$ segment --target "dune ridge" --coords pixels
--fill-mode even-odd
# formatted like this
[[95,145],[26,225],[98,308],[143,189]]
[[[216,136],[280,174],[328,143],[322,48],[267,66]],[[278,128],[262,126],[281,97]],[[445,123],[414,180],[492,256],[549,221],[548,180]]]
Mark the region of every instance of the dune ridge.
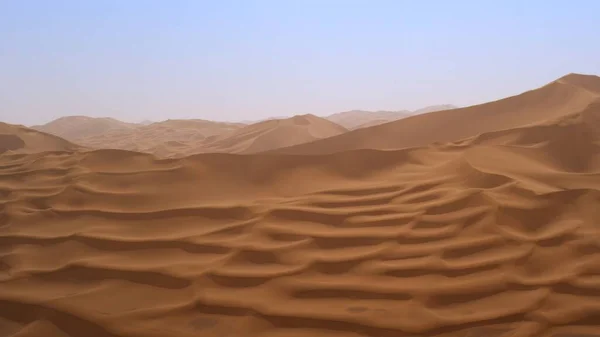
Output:
[[170,120],[143,125],[131,125],[108,118],[70,117],[62,118],[37,128],[65,138],[88,148],[97,149],[116,149],[147,153],[164,158],[183,157],[200,153],[253,153],[271,150],[281,147],[287,147],[345,133],[347,129],[326,119],[309,114],[280,119],[271,119],[249,125],[238,123],[218,122],[194,119],[190,120]]
[[132,123],[128,123],[117,120],[113,118],[103,117],[105,118],[97,118],[85,116],[65,116],[57,119],[43,125],[31,126],[32,129],[55,135],[71,141],[76,141],[82,138],[104,135],[106,132],[129,130],[135,129],[139,125]]
[[401,119],[413,115],[458,108],[456,106],[447,104],[443,105],[435,105],[426,107],[412,111],[408,110],[392,111],[374,111],[354,110],[336,113],[325,118],[350,130],[369,127]]
[[187,154],[206,152],[231,153],[254,153],[267,151],[275,148],[291,146],[308,142],[341,134],[347,131],[345,128],[326,119],[309,114],[305,115],[299,115],[289,118],[268,120],[247,126],[229,133],[218,136],[202,145],[202,148]]
[[176,159],[159,159],[152,155],[119,150],[105,150],[20,154],[9,152],[0,155],[0,331],[7,336],[155,336],[266,336],[270,337],[355,336],[596,336],[600,314],[600,102],[592,100],[584,105],[587,95],[571,83],[557,83],[544,90],[576,97],[576,102],[556,108],[555,112],[521,119],[517,127],[484,132],[450,142],[396,150],[356,149],[324,155],[208,153]]
[[59,137],[22,126],[9,124],[0,122],[0,154],[9,151],[13,153],[27,153],[53,151],[73,151],[82,150],[83,148]]
[[217,122],[204,120],[193,119],[191,120],[170,120],[143,125],[139,126],[134,129],[121,130],[117,130],[98,135],[81,138],[76,141],[92,148],[108,148],[150,153],[160,157],[180,156],[190,151],[206,141],[211,139],[219,135],[231,132],[246,126],[244,124],[234,123]]
[[489,132],[504,130],[535,124],[579,112],[600,97],[600,77],[591,75],[569,74],[540,88],[528,91],[518,95],[483,104],[462,108],[426,113],[375,126],[353,130],[344,134],[309,143],[273,150],[273,153],[302,154],[325,154],[356,149],[383,149],[388,150],[424,146],[435,143],[451,142]]

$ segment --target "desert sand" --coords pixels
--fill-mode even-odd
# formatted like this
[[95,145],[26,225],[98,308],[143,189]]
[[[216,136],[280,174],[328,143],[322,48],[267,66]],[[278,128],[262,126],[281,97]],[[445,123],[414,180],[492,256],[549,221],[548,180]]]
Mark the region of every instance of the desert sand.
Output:
[[82,149],[82,147],[59,137],[42,132],[19,125],[13,125],[0,122],[0,154],[7,152],[26,154],[27,153],[32,153],[60,151],[74,151]]
[[215,136],[234,131],[245,126],[245,124],[217,122],[202,120],[168,120],[161,122],[153,123],[149,125],[143,125],[131,130],[121,130],[78,139],[73,142],[97,149],[118,149],[148,153],[161,157],[183,156],[189,152],[193,151]]
[[335,123],[343,126],[349,130],[353,130],[359,128],[377,125],[407,117],[411,115],[410,110],[390,111],[374,111],[353,110],[349,111],[346,111],[333,114],[327,117],[327,119]]
[[167,157],[181,155],[187,151],[200,147],[207,139],[242,128],[246,124],[218,122],[203,120],[168,120],[161,122],[144,122],[139,124],[127,123],[110,118],[95,118],[79,116],[71,116],[58,119],[44,125],[31,127],[34,129],[52,134],[66,139],[81,146],[93,149],[118,149],[149,153],[162,157]]
[[200,153],[256,153],[306,143],[325,138],[335,136],[348,131],[347,129],[324,118],[308,114],[279,119],[271,119],[248,125],[240,123],[218,122],[203,120],[170,120],[148,124],[129,124],[108,118],[93,118],[76,116],[59,119],[42,126],[36,126],[35,129],[57,135],[83,147],[94,149],[117,149],[147,153],[163,158],[183,157]]
[[443,111],[439,111],[412,116],[395,121],[371,127],[353,130],[345,134],[314,142],[276,150],[275,153],[302,154],[324,154],[357,149],[384,149],[388,150],[424,146],[435,143],[444,143],[466,138],[488,132],[503,130],[530,125],[580,111],[600,97],[600,77],[591,75],[570,74],[539,88],[523,93],[519,95],[479,105]]
[[341,125],[350,130],[369,127],[386,123],[408,117],[408,116],[415,115],[437,111],[447,110],[457,108],[456,106],[445,104],[447,105],[438,105],[430,106],[412,111],[408,110],[392,111],[375,111],[353,110],[333,114],[326,117],[329,120],[337,124]]
[[132,130],[140,126],[136,124],[123,122],[112,118],[97,118],[85,116],[69,116],[59,118],[43,125],[32,126],[31,128],[36,130],[55,135],[68,140],[76,142],[85,138],[105,135],[106,133],[118,131],[127,131]]
[[338,135],[349,131],[343,127],[328,120],[314,115],[309,114],[307,115],[300,115],[289,118],[268,120],[249,125],[229,133],[222,134],[206,141],[195,149],[190,150],[187,154],[191,154],[204,152],[225,153],[246,153],[244,154],[263,152],[305,143]]
[[[235,336],[277,337],[516,336],[582,336],[600,333],[600,103],[597,97],[597,77],[568,77],[520,96],[470,108],[433,113],[347,133],[297,147],[302,155],[264,153],[244,154],[209,153],[168,160],[130,151],[76,149],[68,141],[34,152],[6,145],[31,133],[22,127],[3,126],[1,144],[6,150],[0,157],[0,336],[140,337]],[[468,134],[475,121],[463,120],[464,126],[452,125],[432,135],[430,131],[411,130],[412,143],[406,129],[419,121],[424,128],[459,120],[462,116],[477,117],[482,126]],[[406,148],[391,150],[358,148],[367,145]],[[257,152],[264,148],[255,143],[239,151]],[[335,152],[340,143],[342,136],[349,149]],[[397,127],[395,137],[383,141]],[[367,131],[375,139],[367,142]]]

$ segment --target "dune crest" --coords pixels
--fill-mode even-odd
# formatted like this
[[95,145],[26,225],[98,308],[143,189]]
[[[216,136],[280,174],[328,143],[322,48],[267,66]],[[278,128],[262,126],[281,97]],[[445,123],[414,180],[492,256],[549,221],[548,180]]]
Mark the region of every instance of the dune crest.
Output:
[[190,151],[186,154],[208,152],[231,153],[254,153],[267,151],[282,147],[291,146],[329,137],[341,134],[347,131],[345,128],[326,119],[309,114],[307,115],[298,115],[293,117],[282,119],[274,119],[252,124],[231,132],[223,134],[207,141],[196,149]]
[[0,154],[8,151],[16,153],[27,153],[53,151],[75,151],[83,148],[59,137],[34,130],[23,126],[7,124],[0,122]]
[[267,151],[283,147],[287,147],[333,136],[346,132],[345,128],[326,119],[309,114],[280,119],[271,119],[253,124],[218,122],[194,119],[190,120],[170,120],[148,124],[129,124],[107,118],[71,117],[62,118],[40,127],[34,127],[63,137],[80,145],[95,149],[117,149],[148,153],[164,158],[175,157],[183,157],[200,153],[253,153]]
[[[0,156],[0,331],[8,336],[176,337],[199,336],[268,336],[272,337],[355,336],[582,336],[597,333],[600,316],[600,178],[600,101],[593,102],[572,113],[586,94],[564,89],[561,82],[547,90],[572,95],[579,100],[548,114],[540,122],[541,112],[531,110],[535,117],[522,118],[518,128],[496,130],[449,142],[391,151],[358,149],[324,155],[246,154],[205,153],[178,159],[159,159],[153,155],[120,150],[106,150],[19,154],[8,151]],[[284,121],[269,121],[238,134],[239,152],[263,150],[262,139],[270,133],[313,125],[313,116],[302,116]],[[499,108],[495,113],[513,114]]]
[[131,123],[122,122],[113,118],[98,118],[83,116],[65,116],[67,117],[62,117],[43,125],[32,126],[33,129],[55,135],[71,141],[77,141],[84,138],[103,135],[104,133],[120,130],[130,130],[136,128],[138,125]]
[[182,156],[192,149],[196,148],[201,144],[217,136],[234,131],[245,126],[244,124],[234,123],[217,122],[204,120],[193,119],[191,120],[170,120],[143,125],[137,127],[133,129],[112,131],[99,135],[79,139],[78,142],[93,148],[105,148],[118,149],[150,153],[160,157]]
[[540,88],[507,98],[479,105],[443,111],[432,112],[408,117],[400,120],[366,128],[357,129],[341,135],[305,144],[275,150],[274,153],[300,154],[325,154],[356,149],[375,149],[388,150],[424,146],[434,143],[451,142],[489,132],[504,130],[531,125],[579,112],[600,97],[600,76],[570,74]]
[[414,115],[457,108],[456,106],[445,104],[447,105],[435,105],[426,107],[412,111],[408,110],[392,111],[374,111],[352,110],[333,114],[326,117],[329,120],[335,123],[343,126],[349,130],[352,130],[369,127],[394,121]]

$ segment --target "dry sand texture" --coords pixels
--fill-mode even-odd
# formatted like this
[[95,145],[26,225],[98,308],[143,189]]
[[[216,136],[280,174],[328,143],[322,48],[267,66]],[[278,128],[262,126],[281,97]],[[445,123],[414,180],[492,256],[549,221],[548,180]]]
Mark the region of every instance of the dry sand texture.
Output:
[[[73,149],[70,143],[45,144],[45,152],[29,154],[14,147],[5,134],[24,139],[32,133],[23,128],[4,126],[1,144],[7,150],[0,157],[0,336],[73,337],[147,337],[230,336],[282,337],[511,336],[591,336],[600,333],[600,103],[583,103],[595,90],[589,83],[558,82],[541,89],[559,95],[542,96],[550,107],[546,120],[534,123],[542,115],[540,101],[529,108],[533,117],[522,117],[529,110],[512,105],[521,117],[520,124],[508,129],[515,114],[498,108],[489,114],[508,116],[506,121],[490,116],[489,128],[498,129],[459,139],[464,130],[437,137],[450,142],[392,151],[352,149],[327,155],[248,154],[204,154],[178,159],[158,159],[152,155],[116,150],[85,151]],[[467,115],[482,107],[448,111]],[[566,94],[574,102],[561,106]],[[364,133],[349,132],[364,141]]]
[[276,150],[277,153],[304,154],[324,154],[357,149],[394,149],[424,146],[438,142],[443,143],[465,138],[488,132],[503,130],[534,124],[580,111],[600,97],[600,78],[597,76],[570,74],[538,89],[532,90],[519,95],[484,104],[445,111],[439,111],[413,116],[376,126],[354,130],[345,134],[314,142],[283,149]]
[[47,132],[62,137],[82,146],[94,149],[118,149],[148,153],[165,158],[187,156],[200,153],[254,153],[292,146],[338,135],[348,130],[326,119],[311,115],[303,115],[289,118],[267,120],[250,125],[199,120],[169,120],[148,125],[131,125],[108,118],[70,117],[59,119],[43,126],[36,126],[36,130]]

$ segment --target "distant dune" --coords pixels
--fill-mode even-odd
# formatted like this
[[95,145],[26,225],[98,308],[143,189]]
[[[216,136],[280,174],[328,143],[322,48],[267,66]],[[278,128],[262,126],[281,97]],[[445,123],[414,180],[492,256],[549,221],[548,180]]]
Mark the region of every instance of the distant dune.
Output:
[[[31,128],[59,136],[82,146],[98,149],[119,149],[153,154],[160,157],[178,157],[207,152],[238,153],[253,153],[287,147],[339,135],[348,131],[345,125],[352,129],[370,127],[406,117],[413,113],[406,111],[383,111],[373,112],[356,110],[336,114],[323,118],[312,115],[305,115],[288,118],[269,118],[253,124],[221,122],[196,119],[184,120],[169,120],[160,122],[126,123],[110,118],[97,118],[81,116],[63,117],[46,124]],[[414,111],[434,111],[452,108],[448,105],[438,105]]]
[[230,132],[239,129],[245,124],[235,123],[216,122],[196,119],[197,120],[170,120],[139,126],[133,129],[111,131],[97,136],[81,138],[77,139],[76,142],[94,148],[106,148],[127,150],[150,153],[162,157],[166,157],[179,155],[197,147],[208,138]]
[[32,126],[33,129],[59,136],[71,141],[77,141],[83,138],[96,136],[100,136],[108,132],[116,131],[129,130],[134,129],[140,125],[120,121],[112,118],[98,118],[83,116],[68,116],[66,117],[62,117],[43,125]]
[[224,134],[208,141],[199,149],[194,152],[255,153],[308,142],[341,134],[347,131],[345,128],[327,120],[313,115],[300,115],[289,118],[269,120],[246,126],[230,133]]
[[445,105],[435,105],[426,107],[412,111],[411,114],[415,115],[432,112],[439,111],[449,110],[459,108],[456,106],[448,104],[443,104]]
[[357,149],[397,149],[422,146],[438,142],[448,142],[465,138],[488,132],[502,130],[529,125],[578,112],[600,97],[600,78],[596,76],[571,74],[542,87],[519,95],[484,104],[463,108],[434,112],[413,116],[396,121],[367,128],[358,129],[344,134],[319,141],[278,150],[277,153],[302,154],[324,154]]
[[0,153],[3,153],[7,151],[14,153],[30,153],[52,151],[73,151],[81,149],[81,147],[59,137],[21,126],[8,124],[0,122]]
[[333,114],[326,117],[329,120],[340,125],[341,125],[350,130],[362,127],[371,124],[378,122],[383,123],[399,119],[410,116],[411,112],[407,110],[397,111],[374,111],[352,110]]
[[[240,127],[225,134],[205,137],[217,148],[246,154],[210,153],[170,159],[130,151],[80,149],[63,139],[19,126],[0,124],[0,143],[5,150],[0,156],[0,335],[42,337],[214,337],[231,336],[280,337],[410,337],[597,337],[600,315],[600,84],[598,76],[569,75],[538,89],[517,96],[469,108],[430,113],[347,133],[338,124],[310,115]],[[304,154],[257,153],[281,144],[325,138],[285,150]],[[402,150],[361,149],[365,146]]]
[[218,122],[203,120],[168,120],[147,125],[137,124],[129,124],[110,119],[73,117],[62,118],[43,126],[36,126],[37,129],[50,131],[83,146],[98,149],[119,149],[153,154],[160,157],[180,157],[200,153],[214,152],[231,153],[251,153],[271,150],[312,141],[341,134],[348,130],[343,127],[313,114],[281,119],[270,119],[250,125],[239,123]]
[[405,118],[412,115],[436,111],[452,109],[457,108],[452,105],[435,105],[413,111],[406,110],[396,111],[371,111],[355,110],[337,113],[326,117],[327,119],[345,127],[350,130],[369,127]]

